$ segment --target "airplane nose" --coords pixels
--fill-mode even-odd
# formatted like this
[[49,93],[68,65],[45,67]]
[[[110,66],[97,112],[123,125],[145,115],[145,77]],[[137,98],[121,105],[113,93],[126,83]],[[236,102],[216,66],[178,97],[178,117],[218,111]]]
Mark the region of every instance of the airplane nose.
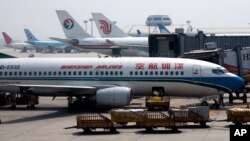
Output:
[[245,80],[243,78],[236,76],[238,77],[234,77],[233,82],[231,82],[234,86],[233,90],[236,90],[244,86],[245,84]]

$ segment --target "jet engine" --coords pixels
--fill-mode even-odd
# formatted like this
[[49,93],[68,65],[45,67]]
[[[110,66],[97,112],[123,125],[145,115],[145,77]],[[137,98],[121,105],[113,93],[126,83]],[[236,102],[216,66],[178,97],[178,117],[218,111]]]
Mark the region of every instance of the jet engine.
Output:
[[112,88],[107,88],[98,90],[96,93],[96,101],[97,105],[103,106],[120,107],[124,106],[129,105],[129,104],[131,100],[131,89],[127,87],[110,87]]

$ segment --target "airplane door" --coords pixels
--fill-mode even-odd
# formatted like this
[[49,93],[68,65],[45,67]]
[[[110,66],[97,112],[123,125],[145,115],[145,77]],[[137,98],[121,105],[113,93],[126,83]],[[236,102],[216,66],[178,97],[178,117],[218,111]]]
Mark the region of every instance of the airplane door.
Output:
[[201,66],[197,65],[194,65],[193,68],[193,81],[201,81]]

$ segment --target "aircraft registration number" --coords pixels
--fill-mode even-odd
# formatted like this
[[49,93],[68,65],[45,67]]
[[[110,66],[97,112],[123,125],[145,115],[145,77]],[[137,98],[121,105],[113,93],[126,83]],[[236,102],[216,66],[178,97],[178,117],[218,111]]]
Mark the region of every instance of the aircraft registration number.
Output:
[[0,69],[20,69],[20,65],[0,65]]

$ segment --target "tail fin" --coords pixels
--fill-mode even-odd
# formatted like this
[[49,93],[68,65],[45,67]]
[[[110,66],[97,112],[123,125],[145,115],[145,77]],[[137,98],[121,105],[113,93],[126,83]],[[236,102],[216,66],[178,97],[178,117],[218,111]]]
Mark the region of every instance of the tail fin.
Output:
[[84,30],[68,12],[64,10],[56,10],[56,13],[60,22],[61,26],[63,29],[64,33],[67,38],[88,38],[93,37],[86,32]]
[[24,29],[28,42],[38,41],[38,39],[28,30],[30,29]]
[[12,41],[12,39],[7,33],[3,32],[2,33],[2,34],[6,43],[6,44],[10,44]]
[[160,33],[166,34],[170,34],[170,31],[162,24],[157,24],[160,31]]
[[96,25],[101,37],[107,37],[105,38],[114,37],[130,37],[127,34],[118,27],[106,17],[101,13],[91,13],[94,20],[96,24]]
[[137,31],[137,37],[141,37],[141,32],[138,28]]

